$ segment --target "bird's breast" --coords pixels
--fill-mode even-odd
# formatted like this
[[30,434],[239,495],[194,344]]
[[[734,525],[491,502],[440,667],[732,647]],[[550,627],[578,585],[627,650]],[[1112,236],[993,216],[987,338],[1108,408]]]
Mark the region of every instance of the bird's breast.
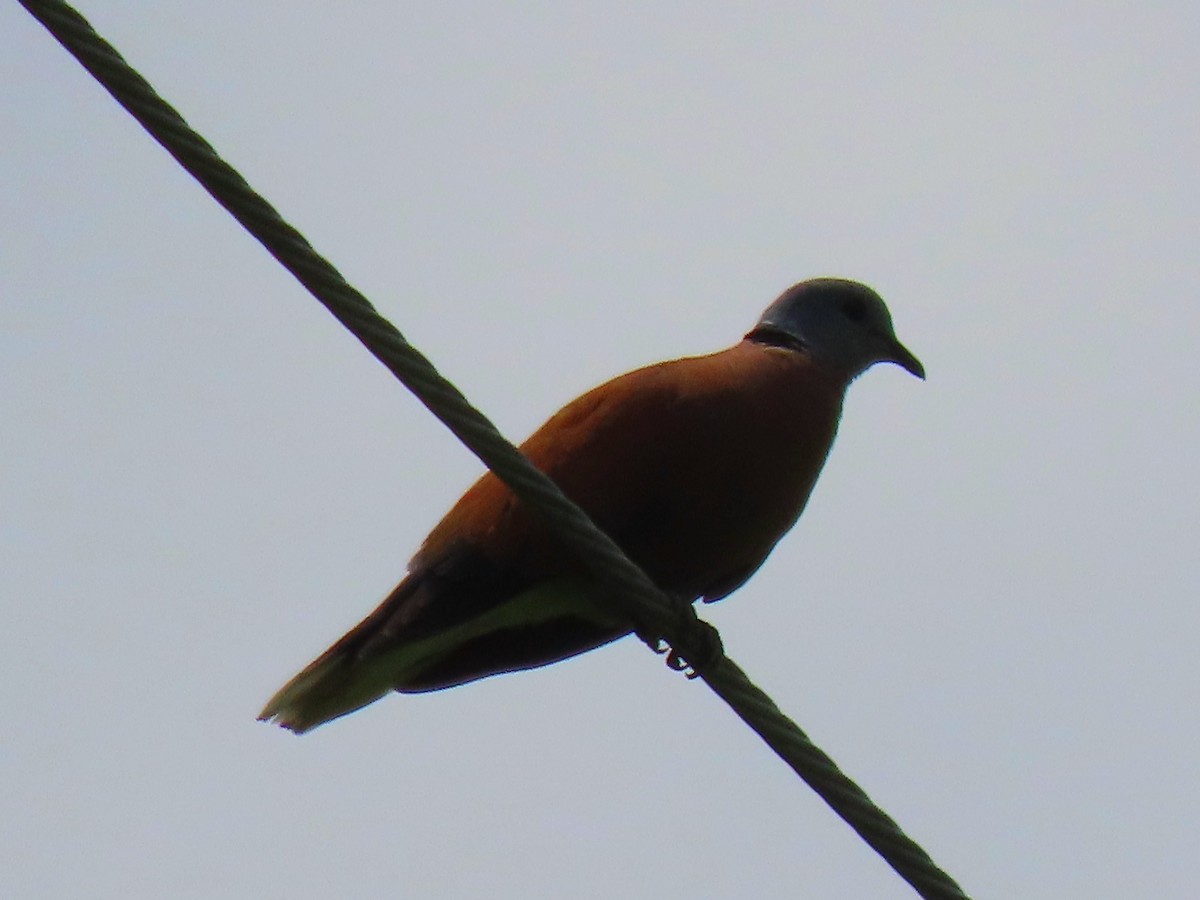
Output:
[[705,360],[683,384],[672,409],[659,416],[656,470],[645,482],[637,514],[613,525],[625,528],[625,549],[665,588],[689,595],[723,594],[753,573],[802,512],[833,441],[840,412],[842,392],[837,382],[812,369],[808,359],[797,352],[744,344]]

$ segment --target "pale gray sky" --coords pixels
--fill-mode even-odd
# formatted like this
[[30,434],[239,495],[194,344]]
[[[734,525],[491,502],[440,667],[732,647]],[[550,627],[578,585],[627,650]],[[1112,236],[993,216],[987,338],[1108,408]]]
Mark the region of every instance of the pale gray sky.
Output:
[[[93,3],[81,10],[203,133],[514,439],[579,391],[634,365],[732,344],[784,286],[818,273],[860,277],[888,298],[901,336],[929,368],[927,384],[881,366],[852,387],[838,444],[804,519],[746,588],[708,610],[732,656],[978,898],[1190,897],[1200,836],[1197,482],[1200,243],[1200,8],[1193,3],[918,4]],[[203,193],[15,2],[0,5],[0,713],[0,895],[5,897],[906,898],[914,895],[702,685],[675,676],[633,640],[555,667],[432,695],[391,698],[301,739],[253,720],[267,696],[391,589],[422,536],[479,471],[479,464]]]

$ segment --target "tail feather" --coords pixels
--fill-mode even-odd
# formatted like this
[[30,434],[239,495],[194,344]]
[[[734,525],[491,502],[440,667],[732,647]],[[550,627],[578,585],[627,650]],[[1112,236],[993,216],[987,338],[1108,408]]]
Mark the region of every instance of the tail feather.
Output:
[[629,625],[598,604],[587,580],[572,576],[544,581],[517,593],[499,592],[481,604],[467,594],[446,595],[437,581],[422,575],[410,575],[379,608],[287,683],[271,698],[258,717],[299,733],[362,708],[394,690],[416,692],[436,690],[495,674],[544,665],[591,649],[629,632]]
[[335,646],[300,672],[273,696],[258,716],[259,721],[272,721],[299,734],[368,705],[391,691],[392,685],[378,666],[364,666],[349,653]]
[[400,583],[378,608],[277,691],[258,716],[258,721],[272,721],[298,734],[364,707],[393,690],[405,667],[405,641],[373,653],[373,644],[386,634],[388,620],[421,586],[421,579],[410,577]]

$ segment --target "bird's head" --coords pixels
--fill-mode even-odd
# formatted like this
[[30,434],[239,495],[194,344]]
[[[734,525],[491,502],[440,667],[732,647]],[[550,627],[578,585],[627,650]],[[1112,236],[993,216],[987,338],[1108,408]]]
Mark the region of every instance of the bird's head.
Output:
[[798,283],[787,290],[766,309],[750,336],[801,347],[815,359],[842,372],[848,382],[879,361],[895,363],[917,377],[925,379],[924,366],[896,337],[889,311],[880,296],[870,288],[860,283],[840,278],[817,278]]

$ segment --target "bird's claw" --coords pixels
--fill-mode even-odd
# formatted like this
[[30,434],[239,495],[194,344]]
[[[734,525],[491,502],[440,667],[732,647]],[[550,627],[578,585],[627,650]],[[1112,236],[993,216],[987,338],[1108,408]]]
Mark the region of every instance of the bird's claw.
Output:
[[673,597],[679,614],[681,635],[690,646],[690,653],[673,646],[667,640],[640,629],[635,633],[651,650],[660,655],[666,654],[665,663],[670,669],[684,673],[689,680],[697,678],[724,655],[723,647],[718,631],[710,624],[698,618],[691,603]]
[[667,667],[675,671],[682,672],[688,680],[693,680],[701,674],[694,668],[676,650],[670,650],[667,655],[666,662]]
[[670,651],[670,646],[668,642],[660,637],[653,636],[649,633],[642,630],[635,630],[635,635],[655,653],[659,655],[666,654]]
[[687,637],[694,645],[685,658],[679,649],[672,648],[667,654],[666,665],[677,671],[682,671],[690,681],[698,677],[708,670],[724,656],[723,646],[718,630],[709,623],[697,618]]

